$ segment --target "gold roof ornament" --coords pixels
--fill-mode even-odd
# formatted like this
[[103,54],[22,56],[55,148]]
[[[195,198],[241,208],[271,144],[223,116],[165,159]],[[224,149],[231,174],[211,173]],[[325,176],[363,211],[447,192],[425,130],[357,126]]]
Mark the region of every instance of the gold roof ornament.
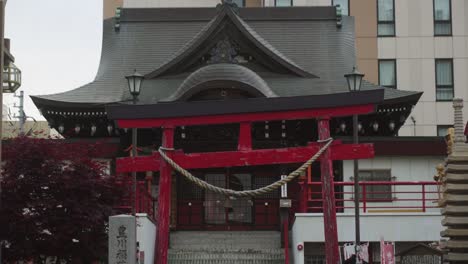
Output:
[[455,129],[453,127],[448,129],[448,132],[445,138],[446,138],[447,146],[447,154],[452,154],[455,138]]

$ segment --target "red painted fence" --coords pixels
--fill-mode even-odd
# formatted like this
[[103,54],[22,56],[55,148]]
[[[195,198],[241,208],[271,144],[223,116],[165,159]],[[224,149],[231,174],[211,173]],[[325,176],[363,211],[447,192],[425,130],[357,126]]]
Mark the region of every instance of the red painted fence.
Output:
[[121,184],[124,189],[124,195],[119,205],[114,208],[121,213],[126,213],[128,214],[132,212],[132,206],[135,206],[136,210],[136,213],[145,213],[154,221],[156,220],[155,213],[155,207],[157,204],[157,199],[153,198],[147,187],[147,183],[143,181],[137,182],[136,199],[134,203],[132,201],[133,197],[132,182],[130,181],[120,181],[117,183]]
[[[438,182],[409,182],[387,181],[363,181],[359,183],[360,187],[360,208],[364,213],[395,212],[421,213],[426,212],[432,208],[438,208],[438,202],[440,195]],[[354,205],[354,182],[334,182],[337,212],[353,211]],[[305,207],[306,212],[322,212],[321,183],[319,182],[308,183],[308,188],[303,188],[303,197],[307,197],[307,203],[303,203],[303,212]]]

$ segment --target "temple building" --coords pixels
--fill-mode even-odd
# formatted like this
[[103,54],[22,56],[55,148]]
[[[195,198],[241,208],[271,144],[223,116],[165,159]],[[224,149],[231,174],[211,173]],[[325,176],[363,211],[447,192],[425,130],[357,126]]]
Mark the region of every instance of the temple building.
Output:
[[[431,179],[446,152],[444,139],[440,137],[397,137],[423,94],[420,86],[405,90],[381,86],[365,79],[354,87],[346,78],[360,62],[356,53],[355,18],[342,14],[342,9],[332,6],[242,8],[232,1],[224,1],[215,7],[183,8],[162,7],[118,8],[116,14],[104,20],[103,47],[100,66],[94,82],[60,94],[32,96],[34,102],[51,126],[68,139],[99,142],[104,141],[119,149],[109,161],[112,173],[138,177],[138,194],[130,206],[137,213],[147,213],[157,224],[156,251],[144,255],[158,263],[183,263],[191,259],[213,261],[223,253],[227,259],[256,259],[260,263],[326,263],[337,263],[342,245],[355,240],[354,218],[353,159],[359,159],[361,232],[361,241],[369,243],[369,263],[380,263],[379,240],[395,242],[396,250],[402,252],[419,244],[439,242],[442,216],[437,205],[439,185]],[[196,178],[215,187],[236,192],[247,192],[270,185],[298,168],[320,150],[323,155],[285,187],[254,195],[223,194],[197,185],[166,159],[166,155]],[[353,127],[357,132],[360,144],[353,142]],[[112,6],[122,6],[122,1],[113,1]]]

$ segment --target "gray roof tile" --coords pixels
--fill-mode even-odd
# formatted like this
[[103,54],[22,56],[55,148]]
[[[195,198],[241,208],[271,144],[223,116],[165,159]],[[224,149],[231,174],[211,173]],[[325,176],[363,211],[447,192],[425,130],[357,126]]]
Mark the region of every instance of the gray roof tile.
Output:
[[[291,75],[274,74],[263,72],[257,72],[276,96],[295,96],[345,92],[347,89],[343,75],[350,72],[356,61],[354,38],[354,18],[343,16],[343,28],[337,28],[335,20],[325,19],[295,19],[267,20],[262,12],[262,19],[250,20],[242,22],[255,38],[261,40],[263,45],[267,46],[288,61],[321,78],[302,78]],[[122,22],[120,32],[114,31],[112,19],[104,21],[104,31],[102,55],[99,70],[94,81],[76,89],[58,94],[37,96],[32,98],[38,104],[52,105],[56,102],[64,102],[94,104],[102,104],[126,101],[131,99],[124,76],[131,74],[135,68],[142,73],[150,73],[171,59],[188,45],[210,25],[205,21],[195,20]],[[145,80],[140,97],[140,103],[155,103],[173,95],[189,74],[180,74],[175,76],[167,76],[150,80]],[[414,95],[419,93],[379,87],[373,84],[365,83],[362,89],[385,89],[385,99],[389,100]],[[301,8],[288,8],[285,12],[292,12]],[[254,14],[256,10],[251,10],[249,16]]]

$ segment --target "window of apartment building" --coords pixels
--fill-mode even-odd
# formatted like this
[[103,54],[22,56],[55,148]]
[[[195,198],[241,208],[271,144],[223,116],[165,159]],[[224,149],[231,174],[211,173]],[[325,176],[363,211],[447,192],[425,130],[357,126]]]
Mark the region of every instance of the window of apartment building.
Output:
[[451,0],[434,0],[434,35],[437,36],[450,36],[452,33],[451,9]]
[[234,0],[231,2],[235,3],[238,7],[244,7],[245,5],[245,0]]
[[280,7],[286,7],[293,6],[293,0],[275,0],[275,6]]
[[347,15],[347,17],[350,13],[349,12],[349,0],[333,0],[333,6],[335,6],[339,5],[342,11],[342,15]]
[[382,59],[384,60],[379,60],[379,85],[392,88],[396,88],[397,86],[396,60],[394,59]]
[[382,37],[389,36],[395,36],[395,9],[394,0],[378,0],[377,3],[378,10],[377,14],[378,18],[378,36]]
[[448,129],[453,127],[453,125],[437,125],[437,136],[444,137],[448,134]]
[[262,7],[263,5],[263,0],[233,0],[233,4],[234,3],[239,7]]
[[[366,185],[365,188],[367,202],[379,202],[392,200],[393,195],[392,194],[392,185]],[[359,170],[359,181],[383,181],[388,182],[392,181],[391,170]],[[362,200],[364,187],[360,187],[360,198]]]
[[436,59],[435,63],[436,79],[436,101],[452,101],[454,97],[454,93],[453,70],[453,63],[452,59]]

